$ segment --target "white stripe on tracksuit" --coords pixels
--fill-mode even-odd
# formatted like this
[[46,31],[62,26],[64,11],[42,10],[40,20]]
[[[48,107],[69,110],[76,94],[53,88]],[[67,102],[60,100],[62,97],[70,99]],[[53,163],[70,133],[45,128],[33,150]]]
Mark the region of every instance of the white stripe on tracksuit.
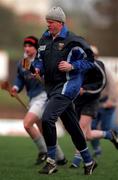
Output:
[[[68,63],[72,62],[71,61],[72,52],[74,49],[78,49],[79,50],[81,54],[85,54],[85,53],[82,48],[81,48],[77,46],[73,48],[72,48],[68,55],[67,60]],[[62,92],[61,94],[65,94],[65,92],[67,88],[69,81],[71,77],[70,78],[70,74],[68,71],[66,74],[66,78],[67,80],[63,87]]]

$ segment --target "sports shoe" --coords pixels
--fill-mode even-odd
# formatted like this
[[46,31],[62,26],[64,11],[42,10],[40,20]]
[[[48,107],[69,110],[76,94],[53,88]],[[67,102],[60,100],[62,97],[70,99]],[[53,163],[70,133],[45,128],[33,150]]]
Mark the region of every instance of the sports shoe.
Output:
[[58,160],[56,161],[57,165],[61,165],[59,166],[67,164],[68,160],[64,157],[62,160]]
[[35,165],[39,165],[45,161],[47,157],[47,153],[39,153],[35,163]]
[[96,167],[97,167],[97,164],[95,160],[93,160],[92,164],[87,166],[84,166],[84,174],[87,175],[91,175]]
[[80,166],[75,165],[77,164],[72,163],[70,166],[70,168],[75,169],[79,167]]
[[51,174],[55,172],[57,172],[57,168],[56,161],[48,157],[46,161],[46,165],[40,170],[39,171],[40,174]]
[[116,148],[117,150],[118,148],[118,135],[117,131],[113,130],[110,130],[112,135],[112,140],[111,141],[114,145]]

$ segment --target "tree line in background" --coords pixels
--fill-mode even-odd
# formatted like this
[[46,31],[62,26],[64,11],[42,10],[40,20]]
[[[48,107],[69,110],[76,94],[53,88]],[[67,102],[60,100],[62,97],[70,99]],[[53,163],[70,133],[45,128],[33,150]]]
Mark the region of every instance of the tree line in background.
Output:
[[[71,13],[65,8],[69,17],[67,22],[71,30],[83,36],[92,44],[93,44],[97,45],[99,49],[102,56],[118,56],[118,50],[117,52],[118,42],[118,34],[117,36],[118,28],[118,13],[117,9],[118,1],[114,0],[108,0],[103,2],[103,1],[96,2],[94,5],[96,12],[100,15],[99,18],[106,17],[106,23],[108,19],[110,23],[108,26],[104,27],[99,22],[96,15],[96,24],[92,23],[91,17],[92,19],[92,13],[90,18],[88,14],[81,11],[77,11],[71,10]],[[0,6],[0,38],[1,42],[0,45],[0,49],[4,49],[4,50],[8,51],[9,55],[10,55],[10,59],[17,59],[21,57],[22,51],[22,44],[24,36],[33,35],[33,34],[39,38],[45,27],[44,26],[40,20],[40,17],[35,16],[35,18],[33,14],[30,14],[24,17],[25,16],[19,16],[15,14],[12,10],[2,6]]]
[[90,37],[94,44],[94,41],[98,47],[100,51],[100,54],[106,56],[118,56],[118,49],[117,51],[118,45],[118,0],[102,0],[97,2],[96,1],[95,8],[96,10],[99,14],[101,19],[104,18],[106,18],[107,26],[105,27],[101,26],[101,24],[98,25],[100,26],[89,26],[88,24],[88,37]]
[[10,59],[15,60],[21,56],[22,52],[22,46],[24,37],[28,36],[29,35],[36,35],[37,37],[40,36],[40,35],[42,31],[42,25],[41,27],[39,26],[41,25],[34,21],[35,22],[31,21],[31,23],[28,18],[21,17],[17,15],[10,9],[3,6],[0,6],[0,42],[0,48],[1,50],[5,50],[9,53]]

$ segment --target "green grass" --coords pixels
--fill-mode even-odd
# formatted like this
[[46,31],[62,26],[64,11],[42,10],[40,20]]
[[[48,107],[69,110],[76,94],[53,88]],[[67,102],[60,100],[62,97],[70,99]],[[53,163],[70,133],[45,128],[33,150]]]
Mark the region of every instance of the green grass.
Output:
[[67,158],[69,161],[67,165],[57,168],[60,170],[56,173],[51,175],[39,175],[38,170],[43,166],[38,166],[38,167],[33,165],[34,162],[37,154],[37,150],[30,139],[31,138],[25,137],[0,137],[0,180],[53,180],[104,180],[106,177],[106,180],[113,180],[118,179],[118,153],[117,151],[110,142],[106,141],[101,141],[102,145],[103,153],[101,157],[97,160],[98,164],[98,168],[95,171],[92,176],[87,176],[83,175],[83,165],[81,165],[81,167],[77,169],[70,169],[69,167],[73,154],[73,146],[69,137],[67,135],[59,139],[59,143],[63,149],[65,153]]

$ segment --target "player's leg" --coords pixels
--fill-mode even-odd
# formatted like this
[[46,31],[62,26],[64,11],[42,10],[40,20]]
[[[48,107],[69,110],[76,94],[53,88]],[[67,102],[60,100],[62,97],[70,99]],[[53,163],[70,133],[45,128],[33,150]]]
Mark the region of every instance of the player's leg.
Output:
[[36,125],[38,123],[40,123],[37,116],[35,116],[37,115],[31,112],[28,112],[25,117],[24,120],[24,127],[27,132],[30,136],[38,149],[38,156],[35,163],[36,165],[41,163],[46,159],[47,155],[47,149],[44,139],[40,130]]
[[45,106],[47,98],[47,96],[45,92],[43,92],[41,93],[37,96],[33,98],[32,99],[30,102],[29,107],[30,107],[27,114],[26,115],[24,119],[24,126],[26,130],[30,136],[37,147],[38,149],[38,156],[36,160],[36,162],[35,164],[37,165],[41,163],[46,159],[47,155],[47,149],[44,138],[43,139],[42,132],[42,124],[41,120],[42,116]]
[[62,118],[65,127],[71,136],[72,139],[75,146],[79,151],[84,162],[85,166],[85,174],[91,174],[97,165],[95,161],[92,159],[90,154],[88,150],[87,144],[86,144],[84,136],[82,131],[80,127],[74,110],[72,105],[70,105],[65,112],[61,115],[61,120]]
[[56,95],[51,97],[48,102],[45,109],[44,113],[42,117],[42,121],[43,133],[47,147],[47,155],[48,157],[45,166],[38,172],[46,174],[50,174],[56,171],[57,171],[56,158],[57,140],[56,126],[55,124],[58,119],[58,118],[63,111],[67,108],[68,104],[71,103],[71,100],[66,97],[62,95],[56,94]]

